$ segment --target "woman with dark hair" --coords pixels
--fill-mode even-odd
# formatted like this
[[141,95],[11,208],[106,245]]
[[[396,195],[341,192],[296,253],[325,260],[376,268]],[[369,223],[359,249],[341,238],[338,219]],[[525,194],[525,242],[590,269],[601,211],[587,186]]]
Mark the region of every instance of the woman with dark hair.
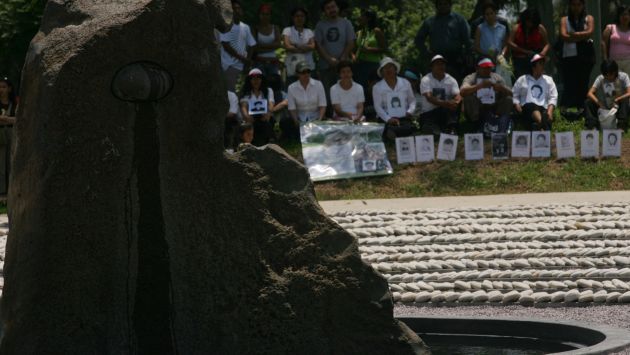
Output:
[[315,48],[314,32],[310,29],[305,27],[307,22],[308,12],[304,7],[296,7],[291,12],[291,17],[292,25],[283,29],[282,34],[284,46],[287,52],[285,59],[285,63],[287,78],[287,86],[297,80],[297,74],[295,70],[297,63],[305,61],[311,70],[315,70],[315,63],[313,57],[313,52]]
[[544,74],[545,57],[537,54],[530,60],[530,73],[519,77],[513,87],[513,102],[516,110],[522,117],[523,122],[531,125],[531,131],[544,130],[550,130],[552,125],[554,109],[557,105],[558,94],[555,83],[551,77]]
[[507,27],[498,21],[497,15],[498,7],[493,3],[488,3],[483,6],[483,13],[484,21],[474,30],[474,50],[480,55],[489,57],[495,62],[497,62],[497,57],[504,56],[507,52]]
[[273,129],[275,123],[272,118],[272,112],[275,100],[273,92],[268,86],[261,70],[255,68],[250,71],[245,81],[240,100],[241,112],[244,122],[254,125],[254,139],[252,144],[258,146],[268,144],[272,139],[274,134]]
[[591,129],[602,128],[600,124],[599,115],[600,110],[609,110],[616,107],[617,111],[615,115],[617,120],[617,127],[623,129],[627,129],[628,119],[628,113],[630,98],[630,78],[627,73],[620,72],[617,63],[613,60],[604,60],[600,65],[601,73],[595,80],[587,94],[587,98],[585,104],[585,125],[587,129]]
[[518,78],[530,72],[530,60],[535,54],[539,54],[544,57],[550,49],[549,45],[547,31],[542,24],[539,12],[534,8],[528,8],[520,14],[518,23],[510,33],[510,37],[508,43],[512,51],[512,55],[514,67],[514,76]]
[[582,103],[586,96],[591,71],[595,62],[595,54],[593,44],[592,36],[594,29],[594,18],[586,13],[585,0],[569,0],[567,16],[561,17],[560,32],[560,38],[562,42],[561,64],[562,78],[564,82],[564,90],[561,102],[561,107],[581,107]]
[[353,70],[356,76],[356,81],[361,85],[366,87],[370,74],[378,69],[380,61],[387,51],[385,36],[383,30],[377,26],[377,17],[376,12],[368,9],[362,9],[359,21],[359,29],[357,32],[356,49],[353,55],[353,60],[355,64]]
[[618,7],[616,23],[607,25],[602,35],[603,60],[609,59],[614,60],[618,65],[620,71],[628,73],[630,72],[630,8],[622,5]]
[[15,122],[15,117],[18,104],[13,84],[11,82],[8,78],[0,78],[0,126],[1,130],[0,139],[0,193],[6,194],[8,190],[8,179],[10,171],[10,153],[12,130],[12,126]]
[[278,26],[271,23],[272,9],[271,4],[261,4],[258,11],[259,23],[253,28],[253,34],[257,43],[254,49],[254,66],[260,69],[265,76],[278,75],[280,63],[276,55],[275,50],[281,47],[281,34]]

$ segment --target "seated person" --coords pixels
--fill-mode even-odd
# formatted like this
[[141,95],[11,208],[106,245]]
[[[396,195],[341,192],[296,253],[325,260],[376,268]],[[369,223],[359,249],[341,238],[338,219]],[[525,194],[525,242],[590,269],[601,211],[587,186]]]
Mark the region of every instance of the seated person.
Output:
[[338,83],[331,87],[330,92],[331,102],[333,106],[334,113],[333,120],[359,122],[366,120],[363,113],[365,98],[363,88],[361,85],[353,81],[352,63],[348,61],[342,61],[337,66],[337,70],[339,77]]
[[587,95],[585,106],[586,128],[591,129],[600,128],[598,111],[601,109],[609,110],[617,105],[617,111],[616,115],[618,127],[627,131],[628,125],[628,110],[630,94],[630,79],[627,73],[619,72],[618,65],[614,60],[609,59],[602,62],[600,68],[602,73],[595,80]]
[[290,116],[279,123],[284,137],[299,140],[300,134],[300,124],[316,120],[321,120],[325,117],[325,113],[327,104],[324,88],[322,82],[311,78],[311,69],[306,62],[302,61],[296,64],[296,72],[299,79],[288,87],[288,108]]
[[403,77],[410,82],[414,95],[416,102],[416,107],[415,111],[412,116],[417,121],[419,119],[421,108],[422,95],[420,93],[420,81],[421,75],[417,74],[414,70],[410,69],[404,70]]
[[478,131],[483,132],[486,137],[491,137],[492,133],[509,133],[510,121],[510,115],[512,108],[512,90],[506,86],[502,77],[491,71],[495,66],[491,59],[487,58],[483,58],[477,64],[477,71],[465,77],[463,81],[460,93],[463,98],[465,114],[470,121],[478,123]]
[[229,149],[235,149],[235,133],[236,128],[240,123],[238,114],[240,110],[239,109],[239,101],[237,95],[231,91],[227,91],[229,106],[228,112],[226,116],[225,122],[224,135],[224,148]]
[[241,150],[245,144],[252,144],[254,137],[254,129],[252,125],[247,123],[243,123],[245,124],[241,124],[238,128],[238,150]]
[[438,136],[441,132],[446,133],[455,134],[458,122],[459,110],[461,99],[459,87],[456,80],[446,72],[446,61],[442,55],[435,55],[431,61],[431,72],[427,74],[422,78],[420,86],[420,92],[422,95],[422,107],[420,117],[421,129],[423,134],[431,134]]
[[545,57],[536,53],[530,61],[531,73],[519,77],[513,87],[513,102],[516,110],[524,121],[530,124],[532,131],[541,130],[550,130],[553,119],[553,113],[557,104],[558,94],[555,83],[551,77],[544,74]]
[[400,64],[395,61],[392,58],[386,57],[381,60],[377,74],[383,79],[374,85],[372,92],[374,107],[378,117],[385,123],[384,137],[391,140],[397,137],[408,136],[413,134],[414,128],[412,120],[412,116],[415,110],[416,103],[412,88],[408,80],[401,78],[397,75],[400,70]]
[[245,122],[253,125],[254,131],[254,140],[252,144],[259,146],[267,144],[274,139],[274,134],[273,129],[275,122],[272,118],[272,112],[274,105],[274,98],[273,91],[267,86],[265,78],[260,69],[255,68],[249,72],[245,82],[241,97],[241,114]]

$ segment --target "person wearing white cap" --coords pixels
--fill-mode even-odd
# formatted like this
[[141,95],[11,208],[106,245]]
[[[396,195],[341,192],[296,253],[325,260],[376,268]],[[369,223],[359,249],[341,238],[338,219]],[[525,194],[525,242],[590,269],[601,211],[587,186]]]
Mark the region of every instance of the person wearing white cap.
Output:
[[268,86],[261,70],[255,68],[250,70],[244,84],[240,101],[241,111],[241,115],[246,123],[252,124],[254,128],[254,137],[253,144],[258,146],[266,144],[273,139],[274,135],[273,128],[275,123],[271,113],[275,102],[273,90]]
[[545,57],[537,53],[530,61],[531,67],[531,74],[524,75],[518,78],[513,88],[513,101],[516,111],[521,114],[524,121],[531,123],[531,130],[550,130],[553,119],[553,113],[558,101],[558,93],[555,83],[551,77],[544,74]]
[[420,92],[422,96],[422,107],[420,117],[421,129],[423,134],[429,134],[438,135],[443,132],[448,133],[455,133],[458,122],[461,99],[459,87],[457,81],[450,75],[446,71],[446,61],[444,57],[440,55],[435,55],[431,61],[431,72],[425,75],[422,79],[420,85]]
[[381,60],[377,73],[383,79],[374,85],[372,92],[374,107],[378,117],[386,123],[384,137],[392,140],[400,136],[408,136],[412,134],[414,129],[411,118],[415,110],[416,104],[414,94],[409,81],[397,75],[400,70],[400,64],[391,58],[386,57]]
[[491,133],[505,133],[509,131],[510,123],[510,114],[512,110],[512,90],[506,86],[503,77],[491,71],[495,66],[493,62],[490,58],[485,57],[478,61],[476,72],[469,75],[464,78],[460,91],[463,98],[465,115],[470,121],[479,123],[478,129],[484,133],[487,137],[491,137]]

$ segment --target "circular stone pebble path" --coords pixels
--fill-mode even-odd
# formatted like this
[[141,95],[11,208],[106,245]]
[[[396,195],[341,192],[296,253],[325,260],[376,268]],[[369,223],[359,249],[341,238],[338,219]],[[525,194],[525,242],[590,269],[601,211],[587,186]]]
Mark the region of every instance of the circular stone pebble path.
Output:
[[630,204],[625,202],[608,203],[558,204],[530,206],[436,209],[419,209],[399,212],[366,211],[333,213],[331,217],[357,238],[363,260],[370,264],[388,280],[395,302],[418,305],[508,305],[512,304],[546,306],[556,306],[630,303]]

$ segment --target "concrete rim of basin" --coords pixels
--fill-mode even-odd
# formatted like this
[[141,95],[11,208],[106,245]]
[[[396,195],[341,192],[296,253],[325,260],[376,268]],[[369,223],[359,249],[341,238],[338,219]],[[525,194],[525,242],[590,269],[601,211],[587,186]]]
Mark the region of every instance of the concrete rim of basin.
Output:
[[620,351],[630,347],[630,331],[623,329],[599,325],[589,325],[584,323],[572,321],[554,321],[547,319],[525,318],[501,318],[467,317],[412,316],[396,317],[417,333],[437,333],[467,335],[487,335],[537,338],[551,341],[570,342],[587,346],[583,348],[554,354],[571,355],[583,355],[608,354],[616,351]]

